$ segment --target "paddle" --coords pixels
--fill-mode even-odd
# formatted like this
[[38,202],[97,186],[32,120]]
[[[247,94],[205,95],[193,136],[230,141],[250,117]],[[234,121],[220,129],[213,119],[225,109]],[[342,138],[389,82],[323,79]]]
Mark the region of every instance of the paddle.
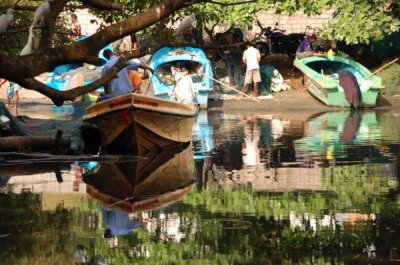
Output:
[[220,84],[221,84],[227,88],[231,90],[233,90],[244,96],[249,98],[253,100],[254,101],[259,102],[261,101],[257,99],[244,93],[243,92],[232,87],[216,79],[210,77],[208,77],[212,80]]
[[398,58],[397,58],[393,60],[381,67],[376,70],[368,76],[368,78],[373,75],[377,73],[385,68],[390,65],[394,63],[398,60],[400,59]]

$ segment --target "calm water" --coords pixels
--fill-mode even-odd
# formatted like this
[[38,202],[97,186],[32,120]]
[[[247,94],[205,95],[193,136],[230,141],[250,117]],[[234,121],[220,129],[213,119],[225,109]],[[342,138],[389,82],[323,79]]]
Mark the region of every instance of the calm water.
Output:
[[[231,114],[212,112],[201,112],[197,118],[193,143],[181,149],[158,154],[150,159],[118,164],[75,163],[71,165],[37,164],[33,166],[0,167],[0,264],[190,264],[284,264],[383,264],[400,262],[400,196],[398,171],[400,140],[400,121],[397,113],[368,111],[356,113],[339,111],[323,113]],[[56,170],[61,172],[57,179]]]

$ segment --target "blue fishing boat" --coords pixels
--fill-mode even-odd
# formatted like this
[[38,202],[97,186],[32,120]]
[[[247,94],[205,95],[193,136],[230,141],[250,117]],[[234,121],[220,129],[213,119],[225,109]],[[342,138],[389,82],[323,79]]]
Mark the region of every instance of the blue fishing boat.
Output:
[[[56,90],[61,91],[66,90],[66,85],[69,79],[73,77],[68,74],[72,70],[76,70],[75,73],[79,73],[84,74],[89,69],[94,77],[100,77],[100,66],[104,65],[108,61],[103,55],[104,50],[107,49],[113,50],[112,45],[108,45],[102,49],[98,52],[99,61],[97,65],[88,65],[84,68],[84,63],[80,62],[62,65],[55,67],[53,71],[48,73],[47,79],[45,83],[48,86]],[[85,100],[89,101],[93,101],[98,98],[88,95],[85,95]],[[86,86],[93,81],[87,81],[83,80],[82,85]],[[104,92],[104,87],[99,87],[97,92]],[[77,40],[78,41],[84,40],[90,36],[84,36]]]
[[[185,100],[193,98],[193,101],[198,103],[201,108],[207,108],[208,98],[209,91],[212,91],[212,75],[211,64],[203,50],[196,48],[186,46],[184,47],[164,47],[157,51],[152,58],[150,65],[155,71],[153,75],[151,75],[151,81],[154,91],[154,96],[166,99],[184,102]],[[190,82],[180,82],[185,79]],[[193,94],[191,97],[186,96]]]

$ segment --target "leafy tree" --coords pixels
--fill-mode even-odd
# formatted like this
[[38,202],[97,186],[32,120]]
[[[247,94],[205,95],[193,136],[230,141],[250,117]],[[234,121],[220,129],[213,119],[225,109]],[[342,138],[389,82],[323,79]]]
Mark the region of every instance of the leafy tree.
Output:
[[[32,14],[41,2],[37,1],[15,0],[5,0],[0,6],[0,13],[12,7],[17,11],[15,22],[6,31],[0,33],[2,39],[0,49],[0,77],[16,82],[25,88],[35,90],[52,99],[56,105],[61,105],[67,100],[72,100],[81,95],[94,90],[114,77],[119,69],[123,67],[128,58],[141,56],[140,51],[123,56],[119,63],[103,77],[87,86],[80,87],[67,91],[58,91],[46,86],[34,78],[40,74],[51,71],[58,65],[76,62],[98,63],[97,54],[104,46],[121,38],[148,28],[156,24],[160,25],[165,24],[184,15],[195,13],[197,18],[198,27],[212,29],[213,25],[220,22],[233,25],[251,26],[255,18],[257,11],[265,9],[274,9],[278,12],[286,12],[290,14],[301,9],[307,14],[317,14],[327,9],[335,10],[334,18],[327,26],[325,33],[326,37],[344,40],[349,43],[367,42],[371,39],[378,39],[391,32],[398,32],[400,24],[399,15],[400,0],[374,0],[368,1],[358,0],[354,1],[340,0],[314,0],[310,1],[302,0],[238,0],[234,1],[220,0],[150,0],[143,1],[125,0],[112,1],[108,0],[62,0],[50,1],[50,13],[35,28],[34,53],[23,56],[17,55],[25,42]],[[61,15],[63,11],[73,10],[79,8],[90,8],[102,16],[108,24],[91,37],[79,42],[67,43],[63,37],[62,26],[65,22]],[[7,38],[19,32],[17,39]]]

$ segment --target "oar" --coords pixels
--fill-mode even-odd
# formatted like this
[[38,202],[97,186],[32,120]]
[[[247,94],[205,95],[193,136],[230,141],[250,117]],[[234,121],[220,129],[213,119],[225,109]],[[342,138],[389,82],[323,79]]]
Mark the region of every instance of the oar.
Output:
[[208,77],[212,80],[220,84],[221,84],[227,88],[231,90],[233,90],[253,100],[254,101],[259,102],[261,101],[257,99],[244,93],[243,92],[232,87],[220,81],[210,77]]
[[394,63],[398,60],[400,59],[398,58],[397,58],[393,60],[381,67],[376,70],[372,73],[370,74],[372,75],[368,76],[368,78],[373,75],[377,73],[385,68],[390,65]]

